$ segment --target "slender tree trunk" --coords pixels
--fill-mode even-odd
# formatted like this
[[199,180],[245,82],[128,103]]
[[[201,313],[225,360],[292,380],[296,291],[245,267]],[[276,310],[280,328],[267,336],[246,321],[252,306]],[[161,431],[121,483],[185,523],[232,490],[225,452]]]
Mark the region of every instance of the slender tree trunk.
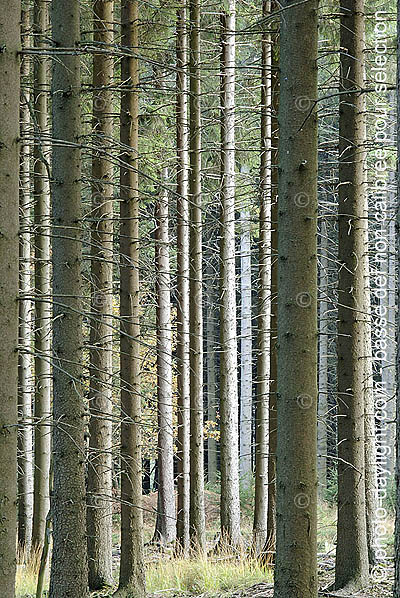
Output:
[[[30,127],[30,113],[29,108],[30,96],[26,86],[21,94],[20,126],[22,143],[20,153],[20,229],[19,260],[20,268],[19,281],[20,289],[19,312],[19,359],[18,382],[19,387],[18,398],[19,421],[18,450],[19,455],[18,464],[18,539],[20,546],[29,551],[32,534],[33,497],[33,474],[32,461],[33,457],[32,426],[32,367],[31,350],[32,322],[31,279],[31,257],[30,253],[31,233],[30,210],[31,205],[30,182],[30,147],[27,141]],[[22,9],[21,28],[22,47],[29,47],[30,31],[30,15],[29,8]],[[30,57],[25,56],[21,66],[21,81],[24,86],[29,82]]]
[[189,524],[190,540],[193,550],[205,551],[204,471],[203,422],[203,328],[202,305],[202,199],[201,176],[201,125],[200,40],[200,0],[190,0],[190,55],[189,59],[190,75],[190,111],[189,128],[190,146],[189,150],[190,164],[189,189],[190,209],[189,297],[190,371],[190,511]]
[[89,585],[90,590],[97,590],[113,583],[112,570],[112,375],[112,357],[113,341],[112,328],[113,294],[113,165],[105,155],[111,144],[113,131],[112,115],[113,111],[111,86],[113,82],[113,56],[103,51],[113,44],[113,1],[96,0],[93,7],[94,42],[100,45],[101,52],[93,55],[93,144],[96,149],[92,164],[91,285],[90,358],[90,387],[89,391],[90,425],[89,460],[87,484],[88,499],[87,521],[88,543]]
[[[270,355],[271,341],[270,334],[271,320],[271,219],[272,185],[271,173],[272,169],[272,70],[272,42],[270,33],[264,33],[262,40],[261,104],[261,142],[260,187],[259,239],[258,317],[257,380],[256,427],[256,442],[255,451],[256,457],[255,480],[255,503],[253,527],[253,549],[258,554],[264,546],[267,536],[268,490],[268,399],[270,388]],[[267,17],[271,10],[271,4],[270,0],[263,0],[263,17]]]
[[[35,456],[34,481],[34,502],[32,544],[33,549],[44,546],[46,519],[50,507],[49,484],[51,433],[50,421],[51,411],[50,399],[51,387],[51,368],[50,363],[51,341],[51,320],[52,312],[50,300],[51,290],[50,217],[49,145],[48,112],[49,77],[49,61],[44,55],[37,55],[34,64],[34,114],[35,126],[34,163],[34,225],[35,267],[35,364],[34,452]],[[47,37],[49,33],[49,13],[47,0],[36,0],[34,6],[34,43],[36,48],[41,49],[48,45]]]
[[[140,428],[141,412],[140,366],[139,281],[139,200],[138,177],[138,141],[139,105],[138,100],[139,70],[138,59],[130,54],[122,57],[121,70],[122,86],[121,109],[121,143],[122,149],[120,179],[121,196],[120,219],[120,251],[121,255],[120,276],[120,306],[121,332],[120,361],[122,422],[121,427],[121,553],[119,587],[116,594],[120,598],[143,598],[145,590],[143,540],[141,432]],[[121,41],[123,47],[130,48],[135,52],[138,47],[138,0],[122,0],[121,9],[122,36]]]
[[220,508],[222,541],[236,546],[240,541],[239,463],[238,458],[238,402],[236,312],[235,243],[235,1],[230,0],[227,12],[221,13],[222,55],[221,62],[221,104],[222,108],[221,145],[222,168],[221,173],[221,185],[220,282],[221,286],[220,311],[220,336],[221,346],[220,369],[220,413],[221,499]]
[[241,264],[241,340],[240,344],[241,358],[240,413],[240,459],[239,463],[240,471],[240,482],[244,488],[250,489],[252,485],[252,304],[251,295],[252,291],[251,280],[251,230],[249,209],[245,208],[241,213],[241,252],[240,256]]
[[366,143],[365,116],[365,95],[353,92],[364,88],[364,0],[341,0],[340,44],[343,49],[340,58],[341,77],[339,89],[343,92],[340,98],[339,119],[339,254],[337,371],[338,387],[338,510],[335,588],[353,592],[368,582],[368,557],[366,525],[364,422],[365,410],[365,371],[366,335],[368,331],[365,279],[368,275],[367,214],[367,205],[365,171]]
[[0,100],[2,125],[0,131],[0,219],[0,250],[2,257],[0,264],[0,325],[2,333],[1,370],[7,373],[1,384],[0,465],[0,529],[1,535],[0,568],[2,575],[1,585],[3,594],[9,598],[14,598],[15,592],[17,512],[16,508],[17,490],[17,405],[18,357],[17,353],[18,335],[18,270],[19,248],[18,234],[19,162],[19,137],[20,65],[19,61],[20,37],[21,1],[10,3],[2,2],[0,17],[0,34],[3,50],[0,54]]
[[[267,533],[266,550],[274,551],[276,542],[276,464],[277,442],[277,387],[278,383],[277,356],[278,278],[278,160],[279,130],[278,117],[280,88],[279,83],[279,37],[276,33],[273,38],[271,84],[272,91],[271,106],[272,111],[271,118],[272,152],[271,185],[271,285],[270,348],[270,380],[268,414],[268,478]],[[276,4],[273,0],[271,7],[272,13],[276,8]]]
[[[54,381],[53,412],[54,485],[52,499],[53,531],[53,547],[50,584],[50,598],[86,598],[88,594],[88,581],[86,535],[85,456],[84,430],[85,426],[85,407],[83,399],[82,332],[82,266],[81,179],[80,58],[78,53],[61,53],[53,63],[53,186],[52,190],[53,206],[53,298],[54,302],[53,347]],[[53,44],[56,49],[76,47],[80,40],[80,24],[79,5],[68,0],[53,0],[52,7]]]
[[168,192],[165,188],[168,178],[168,170],[163,168],[161,179],[164,186],[156,206],[156,232],[155,236],[156,272],[157,322],[157,379],[158,443],[158,470],[159,474],[158,495],[158,508],[155,537],[161,544],[166,545],[174,541],[176,537],[175,497],[174,486],[173,414],[172,397],[172,341],[171,318],[171,303],[170,292],[171,286],[169,250],[169,217]]
[[177,136],[177,285],[177,345],[176,349],[177,359],[178,413],[177,461],[178,465],[177,492],[177,546],[185,555],[189,547],[189,510],[190,498],[189,494],[190,430],[190,380],[189,357],[189,214],[188,191],[189,169],[188,134],[188,79],[187,72],[188,50],[187,15],[186,1],[182,0],[177,13],[177,95],[176,114]]
[[320,272],[319,276],[320,280],[319,287],[320,294],[319,311],[319,347],[318,362],[319,366],[318,371],[318,441],[317,445],[318,453],[318,473],[319,495],[323,500],[325,496],[327,483],[327,457],[328,445],[327,441],[328,393],[328,343],[329,339],[328,335],[329,329],[327,292],[328,294],[328,269],[329,265],[328,254],[328,236],[326,222],[322,219],[320,230]]
[[280,102],[279,119],[280,131],[279,160],[280,169],[278,230],[278,282],[279,286],[278,309],[278,395],[277,408],[278,424],[277,447],[277,538],[274,598],[316,598],[318,593],[317,574],[317,461],[316,456],[317,434],[317,274],[317,115],[313,103],[317,97],[318,0],[312,0],[299,6],[287,0],[282,4],[283,12],[281,22]]
[[[216,352],[217,333],[216,328],[218,295],[216,291],[216,269],[214,248],[211,244],[207,261],[206,272],[206,346],[207,380],[207,417],[209,421],[217,423],[217,413],[218,405],[217,392],[216,371],[217,367]],[[207,449],[208,481],[212,484],[217,483],[218,459],[218,444],[216,438],[209,436],[207,443]]]

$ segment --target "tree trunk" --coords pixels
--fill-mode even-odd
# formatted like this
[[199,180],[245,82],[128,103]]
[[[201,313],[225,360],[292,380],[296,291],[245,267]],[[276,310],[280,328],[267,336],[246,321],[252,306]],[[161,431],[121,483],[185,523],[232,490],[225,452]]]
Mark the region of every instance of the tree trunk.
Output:
[[112,118],[113,108],[111,87],[113,83],[113,56],[105,53],[103,49],[113,47],[113,1],[96,0],[93,7],[94,43],[100,45],[101,52],[93,55],[93,142],[95,153],[92,162],[91,294],[90,347],[90,379],[89,400],[90,414],[89,435],[89,459],[87,485],[88,497],[87,523],[88,541],[89,589],[98,590],[113,583],[112,570],[112,379],[113,372],[112,361],[113,337],[112,330],[113,312],[113,164],[105,155],[112,143],[113,125]]
[[329,266],[328,253],[328,236],[326,222],[322,219],[320,229],[320,248],[319,246],[320,257],[319,290],[320,294],[319,309],[319,345],[318,362],[319,366],[318,371],[318,440],[317,444],[318,460],[318,473],[319,495],[324,501],[326,491],[327,481],[327,460],[328,444],[327,439],[328,419],[328,376],[329,320],[327,294],[329,289],[328,270]]
[[[278,383],[277,360],[277,353],[278,281],[278,209],[279,205],[278,192],[278,161],[279,127],[278,118],[280,86],[279,81],[279,36],[276,32],[273,37],[272,60],[272,93],[271,104],[272,112],[271,116],[272,154],[271,185],[271,282],[270,351],[270,379],[268,417],[268,480],[267,531],[266,550],[274,551],[276,542],[276,464],[277,442],[277,387]],[[270,5],[273,12],[276,8],[276,4],[274,0]]]
[[[218,292],[216,292],[216,267],[215,250],[210,237],[210,251],[207,257],[206,274],[206,350],[207,376],[207,417],[210,422],[215,422],[215,432],[217,429],[217,418],[218,406],[216,372],[217,368],[216,349],[217,336],[216,325],[218,314],[216,306],[218,303]],[[218,470],[218,444],[215,437],[209,436],[207,443],[207,466],[208,482],[211,484],[216,484],[218,478],[217,474]]]
[[19,168],[19,139],[20,65],[19,61],[20,37],[21,1],[10,3],[2,3],[0,22],[0,34],[3,50],[0,54],[0,100],[2,123],[0,134],[0,195],[2,199],[0,206],[0,250],[2,257],[0,264],[0,325],[2,333],[1,370],[7,373],[1,384],[0,483],[0,529],[1,535],[0,568],[2,575],[2,593],[9,598],[15,597],[16,543],[17,513],[16,509],[17,489],[17,406],[18,356],[17,352],[18,336],[18,267],[19,251],[18,228]]
[[162,172],[161,179],[164,187],[156,206],[156,231],[155,235],[157,318],[157,393],[158,431],[158,509],[155,534],[155,538],[163,545],[167,545],[174,541],[176,536],[175,496],[174,487],[174,472],[172,384],[172,354],[171,303],[170,292],[171,286],[169,250],[169,217],[168,192],[165,187],[168,179],[168,171],[165,167]]
[[[78,53],[61,52],[53,64],[53,171],[52,175],[53,221],[53,299],[54,303],[53,344],[54,385],[53,408],[54,427],[53,431],[54,481],[52,500],[53,532],[53,547],[50,582],[50,598],[86,598],[88,594],[88,581],[86,535],[85,458],[84,432],[86,415],[83,398],[84,390],[82,383],[83,375],[82,294],[82,231],[81,186],[80,57]],[[80,24],[79,5],[68,0],[53,0],[52,9],[53,45],[58,49],[76,47],[80,40]]]
[[353,592],[366,584],[368,579],[368,557],[366,525],[364,432],[366,335],[368,331],[365,280],[368,275],[367,217],[368,213],[365,174],[366,143],[365,116],[365,95],[353,92],[364,88],[364,0],[341,0],[340,44],[343,49],[340,56],[341,76],[340,80],[339,137],[339,254],[337,370],[338,385],[338,508],[335,588]]
[[220,259],[220,283],[221,287],[220,308],[220,431],[221,483],[221,501],[220,505],[222,542],[236,546],[240,541],[239,463],[238,458],[238,412],[236,310],[235,243],[235,0],[230,0],[227,12],[221,13],[222,52],[221,57],[221,152],[222,168],[221,172]]
[[[29,109],[30,95],[28,91],[30,63],[29,57],[25,55],[21,67],[21,82],[25,87],[21,94],[20,126],[22,143],[20,151],[20,226],[19,263],[20,267],[19,282],[20,299],[19,304],[19,340],[18,399],[19,421],[18,448],[18,544],[28,552],[30,548],[32,533],[33,495],[33,474],[32,459],[33,455],[32,430],[32,362],[31,355],[32,317],[31,284],[31,258],[30,253],[31,233],[30,210],[31,203],[30,186],[30,147],[28,141],[30,126],[30,113]],[[30,19],[29,8],[22,9],[21,28],[22,47],[28,47],[30,36]]]
[[[256,421],[256,438],[255,453],[256,457],[255,478],[255,502],[253,528],[253,547],[258,555],[264,546],[267,536],[268,488],[268,399],[270,388],[270,373],[271,283],[271,221],[272,183],[271,177],[272,165],[272,115],[271,111],[272,97],[272,42],[270,33],[264,33],[262,39],[261,105],[261,145],[260,170],[259,252],[258,293],[257,382]],[[263,17],[267,17],[271,11],[271,4],[270,0],[263,0]]]
[[278,247],[278,389],[277,412],[278,422],[277,445],[277,536],[274,598],[316,598],[318,590],[317,577],[317,466],[316,458],[317,428],[317,250],[316,242],[317,224],[317,116],[314,103],[317,97],[317,85],[318,1],[312,0],[299,6],[287,0],[282,4],[283,12],[281,21],[280,104],[279,117],[280,135],[279,154],[280,176],[279,184]]
[[[51,449],[51,429],[50,425],[51,407],[50,403],[51,383],[51,367],[50,363],[51,341],[51,325],[52,309],[50,301],[51,289],[50,222],[50,203],[49,156],[50,150],[48,140],[49,133],[48,122],[49,66],[48,58],[42,55],[37,55],[34,64],[34,101],[35,133],[34,156],[34,229],[35,259],[35,360],[34,457],[35,461],[34,476],[34,502],[32,544],[33,549],[44,546],[46,520],[50,505],[49,488],[50,455]],[[47,38],[49,34],[49,13],[47,0],[36,0],[34,6],[34,43],[36,48],[41,49],[48,45]]]
[[178,413],[177,461],[178,465],[177,490],[177,546],[179,550],[186,554],[189,547],[189,487],[190,407],[189,333],[189,214],[188,191],[189,169],[188,134],[188,80],[187,71],[188,49],[187,16],[186,2],[183,0],[177,12],[177,82],[176,115],[177,137],[177,286],[177,345],[176,349],[177,359]]
[[[121,128],[120,139],[122,148],[120,178],[120,251],[121,255],[120,274],[120,307],[121,329],[120,355],[121,399],[122,422],[121,427],[121,551],[119,586],[116,595],[120,598],[143,598],[145,594],[143,539],[141,435],[140,425],[141,417],[140,361],[139,286],[139,200],[138,177],[138,141],[139,107],[138,100],[139,70],[138,59],[131,55],[125,55],[121,61],[122,94],[121,99]],[[138,0],[122,0],[121,9],[122,36],[120,41],[123,47],[135,50],[138,46]]]
[[193,550],[201,552],[205,550],[204,472],[203,421],[203,328],[202,305],[202,199],[201,176],[201,123],[200,42],[200,0],[190,0],[190,55],[189,59],[190,75],[190,111],[189,128],[190,146],[189,150],[190,162],[189,190],[190,206],[189,292],[190,376],[190,515],[189,520],[190,540]]
[[250,214],[247,207],[241,211],[241,251],[240,255],[241,265],[241,340],[240,345],[241,363],[240,408],[240,458],[239,462],[240,472],[240,482],[243,488],[250,490],[252,486],[252,300],[251,295],[252,291],[251,272],[251,235]]

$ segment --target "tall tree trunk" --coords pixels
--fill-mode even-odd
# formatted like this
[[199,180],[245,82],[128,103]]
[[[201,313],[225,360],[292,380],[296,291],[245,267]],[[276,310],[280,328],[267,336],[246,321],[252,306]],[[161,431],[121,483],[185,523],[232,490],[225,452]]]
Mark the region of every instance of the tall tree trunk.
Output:
[[113,583],[112,570],[112,378],[113,371],[112,364],[113,336],[112,332],[113,290],[113,163],[105,156],[112,142],[113,127],[112,116],[113,111],[111,86],[113,82],[113,56],[103,51],[113,45],[113,1],[96,0],[93,7],[94,43],[100,45],[100,52],[93,55],[93,143],[95,150],[92,166],[91,286],[90,357],[90,387],[89,392],[90,424],[89,459],[87,485],[88,497],[87,523],[88,543],[89,585],[90,590],[97,590]]
[[178,419],[177,454],[178,471],[177,484],[177,546],[185,555],[189,547],[189,487],[190,407],[189,333],[189,214],[188,191],[189,169],[188,134],[188,80],[187,69],[188,51],[187,12],[186,1],[182,0],[177,13],[177,88],[176,111],[177,141],[177,185],[176,189],[177,197],[177,345],[176,349],[177,359],[178,409],[177,415]]
[[221,68],[221,163],[220,270],[221,295],[220,302],[220,339],[221,343],[220,372],[220,415],[221,501],[220,505],[222,541],[236,546],[240,541],[239,463],[238,458],[238,402],[236,314],[235,240],[235,13],[235,0],[230,0],[227,12],[221,13],[221,31],[222,39]]
[[173,427],[172,384],[172,343],[170,290],[171,286],[169,250],[169,217],[168,192],[165,187],[168,179],[168,169],[164,168],[162,172],[161,179],[164,187],[156,206],[156,232],[155,236],[157,317],[157,391],[158,433],[158,509],[155,534],[155,538],[165,545],[174,541],[176,537],[176,519],[175,515]]
[[[37,55],[34,64],[34,101],[33,105],[35,126],[34,163],[34,230],[35,260],[35,334],[34,338],[35,354],[35,396],[34,419],[35,424],[34,437],[34,502],[32,544],[33,549],[44,546],[46,519],[50,507],[49,481],[51,442],[50,418],[51,414],[50,396],[51,390],[51,367],[50,362],[51,340],[51,322],[52,310],[50,300],[51,288],[50,219],[49,142],[48,114],[49,74],[49,62],[47,56]],[[47,38],[49,34],[49,13],[47,0],[35,0],[34,9],[34,45],[40,50],[48,45]]]
[[[53,532],[53,547],[50,582],[50,598],[86,598],[88,594],[88,581],[86,535],[85,458],[85,443],[84,439],[85,417],[82,356],[83,337],[82,332],[82,227],[81,186],[80,57],[78,52],[62,51],[53,64],[52,108],[53,112],[53,185],[52,189],[54,230],[53,235],[53,298],[54,302],[53,347],[54,380],[53,413],[54,485],[52,498]],[[79,4],[64,0],[53,0],[52,9],[53,46],[59,50],[78,46],[80,39],[80,23]]]
[[341,0],[340,44],[342,49],[340,57],[340,75],[339,141],[339,254],[337,370],[338,384],[338,497],[337,545],[335,579],[335,588],[353,591],[363,586],[368,580],[368,562],[365,491],[364,416],[366,335],[368,331],[365,278],[368,274],[367,215],[367,205],[365,171],[366,143],[365,116],[365,95],[354,92],[364,88],[364,51],[365,37],[363,0]]
[[[141,432],[140,428],[141,412],[140,364],[139,242],[138,134],[139,114],[138,92],[139,78],[139,66],[137,57],[132,55],[124,55],[121,62],[122,93],[121,102],[121,131],[120,136],[122,149],[121,158],[120,183],[121,204],[120,211],[120,251],[121,255],[120,276],[120,306],[121,332],[120,361],[122,422],[121,429],[121,552],[119,588],[116,594],[119,598],[131,597],[142,598],[145,594],[143,539]],[[121,0],[122,46],[131,49],[135,52],[138,47],[138,0]]]
[[200,39],[200,0],[190,0],[190,54],[189,59],[190,87],[190,108],[189,129],[190,145],[189,149],[190,165],[189,188],[190,210],[189,288],[190,380],[190,511],[189,523],[190,540],[193,550],[205,551],[204,471],[203,422],[203,328],[202,305],[202,199],[201,176],[201,124]]
[[[272,56],[272,41],[270,33],[264,33],[262,39],[261,106],[261,145],[260,178],[259,245],[258,300],[257,377],[256,428],[256,440],[255,453],[256,457],[255,478],[255,503],[253,527],[253,547],[257,555],[264,546],[267,535],[268,489],[268,398],[270,387],[270,331],[271,323],[270,319],[271,303],[271,219],[272,185],[271,175],[272,165]],[[263,17],[267,17],[271,11],[271,0],[263,0]]]
[[[272,159],[271,178],[271,293],[270,344],[270,380],[268,414],[268,478],[267,533],[266,550],[275,551],[276,537],[276,464],[277,442],[277,389],[278,383],[277,354],[278,282],[278,208],[279,204],[278,193],[278,162],[279,128],[278,118],[280,86],[279,81],[279,36],[276,32],[273,37],[272,57],[271,110]],[[273,0],[271,7],[272,13],[276,8],[276,4]]]
[[[218,292],[216,292],[216,267],[215,252],[210,238],[210,252],[207,257],[206,274],[206,353],[207,375],[207,417],[209,421],[217,423],[217,412],[218,406],[216,374],[217,364],[216,356],[217,328],[216,324],[218,313],[216,306],[218,302]],[[207,466],[208,482],[214,485],[217,481],[218,461],[218,444],[216,438],[211,434],[207,441]]]
[[320,294],[319,309],[319,329],[318,378],[318,440],[317,444],[318,460],[318,473],[319,495],[324,500],[327,484],[327,455],[328,447],[327,434],[328,424],[327,420],[328,414],[328,367],[329,317],[327,295],[329,286],[328,275],[329,260],[328,259],[328,237],[326,221],[322,219],[320,229],[320,248],[319,246],[320,257],[319,290]]
[[[32,533],[33,497],[33,476],[32,459],[33,455],[32,430],[32,365],[31,352],[32,320],[31,281],[31,258],[30,253],[31,233],[30,210],[31,205],[30,184],[30,158],[31,154],[28,140],[30,125],[30,113],[29,108],[30,96],[26,86],[29,81],[30,58],[25,55],[21,67],[21,82],[25,87],[21,95],[20,126],[22,143],[20,153],[20,235],[19,256],[20,270],[19,279],[20,289],[19,312],[19,359],[18,382],[19,387],[18,398],[19,421],[18,450],[19,455],[18,464],[18,539],[20,546],[29,551]],[[22,9],[21,28],[22,47],[28,47],[30,36],[30,15],[29,6]]]
[[316,598],[318,590],[317,577],[317,464],[316,455],[317,433],[317,269],[317,115],[313,103],[317,97],[318,0],[312,0],[299,6],[287,0],[281,5],[284,10],[281,21],[280,102],[279,118],[280,132],[279,157],[280,169],[278,231],[278,282],[279,286],[278,309],[278,389],[277,414],[278,420],[277,453],[277,538],[274,598]]
[[18,335],[18,270],[19,248],[18,232],[19,164],[19,137],[20,65],[19,61],[20,37],[21,1],[10,3],[2,2],[0,17],[0,34],[3,50],[0,54],[0,99],[2,126],[0,132],[0,220],[0,250],[2,257],[0,264],[0,325],[2,332],[1,371],[7,373],[1,384],[0,465],[0,529],[1,535],[0,568],[2,575],[2,593],[9,598],[15,597],[16,545],[17,513],[16,509],[17,489],[17,405],[18,357],[17,353]]
[[240,255],[241,267],[241,339],[240,344],[241,366],[240,403],[240,459],[239,463],[240,473],[240,482],[243,488],[250,489],[252,485],[252,309],[251,262],[251,235],[250,214],[248,208],[241,210],[241,251]]

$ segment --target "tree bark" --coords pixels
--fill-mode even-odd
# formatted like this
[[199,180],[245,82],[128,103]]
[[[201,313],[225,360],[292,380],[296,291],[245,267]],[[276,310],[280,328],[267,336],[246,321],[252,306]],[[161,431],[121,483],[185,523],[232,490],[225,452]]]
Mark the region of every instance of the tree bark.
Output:
[[251,257],[251,233],[250,214],[248,208],[244,208],[241,212],[241,246],[240,250],[241,272],[241,339],[240,344],[241,366],[240,403],[240,458],[239,462],[240,476],[240,483],[244,489],[250,490],[252,486],[252,364],[252,304]]
[[0,21],[0,35],[3,50],[0,54],[0,100],[2,123],[0,134],[0,195],[2,199],[0,206],[0,250],[2,257],[0,264],[0,325],[2,333],[1,370],[6,373],[1,386],[0,453],[0,530],[2,538],[0,552],[0,569],[2,573],[2,593],[10,598],[14,598],[15,592],[17,512],[16,508],[17,490],[17,402],[18,360],[17,348],[18,340],[18,266],[19,251],[18,228],[19,168],[19,133],[20,69],[19,55],[21,42],[20,35],[21,1],[10,3],[2,2]]
[[113,584],[112,569],[112,379],[113,372],[112,361],[113,337],[112,330],[113,312],[113,164],[105,155],[110,149],[113,131],[112,112],[113,56],[105,54],[104,49],[111,48],[113,41],[113,0],[97,0],[93,7],[94,43],[100,45],[101,52],[93,55],[93,142],[95,153],[92,162],[91,262],[90,376],[89,401],[90,412],[89,439],[89,459],[87,483],[88,499],[87,521],[88,543],[89,584],[90,590],[97,590]]
[[[121,100],[121,128],[120,139],[122,148],[120,178],[121,205],[120,210],[120,309],[121,327],[120,362],[122,423],[121,431],[121,553],[119,587],[115,595],[119,598],[143,598],[145,594],[143,539],[141,433],[140,427],[141,415],[140,363],[139,282],[139,213],[138,146],[139,104],[138,105],[139,66],[137,57],[132,55],[124,55],[121,62],[122,93]],[[137,0],[122,0],[121,9],[122,36],[120,41],[123,47],[130,48],[135,52],[138,47],[138,29],[139,17]]]
[[[51,391],[51,367],[50,363],[51,347],[51,325],[52,309],[50,301],[51,289],[50,220],[49,142],[48,113],[49,75],[49,62],[47,56],[37,55],[34,64],[34,103],[33,107],[35,123],[34,166],[34,233],[35,255],[35,334],[34,338],[35,356],[34,459],[34,502],[32,544],[33,549],[44,546],[46,519],[50,507],[49,484],[51,441],[50,417],[51,413],[50,397]],[[36,0],[34,6],[34,46],[40,50],[48,45],[47,38],[49,34],[49,13],[47,0]]]
[[235,0],[230,0],[227,12],[221,13],[221,32],[222,38],[221,71],[221,174],[220,257],[220,282],[221,288],[220,307],[220,441],[221,475],[221,541],[234,546],[240,543],[239,461],[238,463],[238,415],[236,309],[235,244],[235,14]]
[[205,550],[204,472],[203,421],[203,327],[202,304],[202,198],[201,175],[201,124],[200,39],[200,0],[190,0],[189,9],[190,31],[189,80],[190,102],[189,132],[190,144],[189,148],[190,168],[189,184],[190,218],[189,281],[190,385],[190,504],[189,529],[192,550],[201,552]]
[[[53,223],[53,299],[54,303],[53,348],[54,381],[53,386],[53,413],[54,485],[51,505],[53,520],[53,547],[50,582],[50,598],[86,598],[88,594],[88,583],[86,533],[85,460],[84,432],[86,416],[83,398],[84,391],[83,387],[82,282],[82,253],[81,162],[80,57],[77,52],[61,52],[53,64],[52,106],[53,114],[53,170],[52,177]],[[79,5],[68,0],[53,0],[52,7],[53,46],[59,50],[78,46],[80,39],[80,22]]]
[[[20,546],[29,552],[32,534],[33,496],[33,480],[32,403],[32,370],[31,347],[32,337],[31,260],[30,252],[31,234],[30,207],[31,203],[30,184],[30,161],[31,153],[28,141],[30,125],[30,113],[29,109],[30,95],[28,90],[30,63],[29,56],[25,56],[21,65],[21,83],[24,87],[21,94],[20,125],[21,137],[20,160],[20,213],[19,276],[19,329],[18,408],[19,414],[18,457],[18,541]],[[21,33],[22,47],[28,47],[30,38],[30,15],[29,8],[25,7],[22,11],[21,20]]]
[[176,517],[175,513],[173,425],[172,386],[172,347],[170,279],[169,238],[169,216],[168,193],[165,187],[168,179],[168,169],[164,168],[161,177],[163,188],[156,206],[156,230],[155,237],[157,317],[157,390],[158,434],[158,504],[155,537],[162,545],[168,545],[176,539]]
[[327,439],[328,395],[328,351],[329,347],[328,343],[329,321],[328,305],[327,296],[329,286],[328,275],[329,260],[328,259],[328,236],[326,222],[322,219],[320,229],[320,272],[319,277],[320,281],[319,286],[320,297],[319,306],[319,345],[318,362],[319,366],[318,371],[318,440],[317,444],[318,460],[318,473],[319,495],[324,501],[326,491],[327,481],[327,461],[328,443]]
[[317,222],[317,116],[314,103],[317,97],[318,1],[312,0],[300,6],[287,0],[282,5],[283,10],[281,22],[280,91],[279,127],[280,133],[279,156],[280,169],[278,229],[278,283],[279,287],[278,308],[277,481],[277,528],[275,582],[275,598],[316,598],[318,593],[317,574],[317,467],[316,459],[317,425],[317,250],[316,242]]
[[[271,329],[271,268],[272,262],[271,249],[271,208],[273,191],[272,186],[272,78],[272,41],[270,33],[264,33],[261,41],[262,59],[261,86],[261,138],[259,236],[258,309],[257,362],[256,442],[255,449],[255,502],[253,526],[253,548],[256,554],[260,553],[265,544],[267,536],[268,490],[268,396],[270,391]],[[263,0],[263,17],[267,17],[271,11],[271,4],[270,0]]]
[[189,357],[189,207],[188,197],[189,167],[188,134],[188,76],[187,72],[188,50],[187,13],[186,1],[182,0],[177,13],[177,87],[176,110],[177,142],[177,303],[177,345],[176,349],[177,361],[178,411],[177,461],[178,465],[177,490],[177,549],[186,554],[189,547],[189,510],[190,498],[189,494],[190,432],[190,380]]
[[340,59],[340,91],[339,126],[339,253],[337,370],[338,384],[338,502],[337,541],[335,580],[336,588],[354,591],[365,585],[368,579],[368,556],[366,523],[364,422],[365,412],[365,371],[366,335],[368,331],[365,279],[368,275],[367,217],[368,213],[365,172],[366,147],[365,110],[365,96],[361,93],[353,93],[364,88],[364,0],[341,0],[340,44],[342,48]]

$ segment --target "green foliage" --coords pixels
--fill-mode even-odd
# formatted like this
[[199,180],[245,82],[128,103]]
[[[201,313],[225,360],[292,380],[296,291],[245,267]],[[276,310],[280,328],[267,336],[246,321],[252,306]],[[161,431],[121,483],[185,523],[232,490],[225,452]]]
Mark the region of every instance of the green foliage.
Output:
[[338,471],[334,470],[328,480],[324,498],[331,507],[336,506],[337,502],[338,488],[337,472]]

